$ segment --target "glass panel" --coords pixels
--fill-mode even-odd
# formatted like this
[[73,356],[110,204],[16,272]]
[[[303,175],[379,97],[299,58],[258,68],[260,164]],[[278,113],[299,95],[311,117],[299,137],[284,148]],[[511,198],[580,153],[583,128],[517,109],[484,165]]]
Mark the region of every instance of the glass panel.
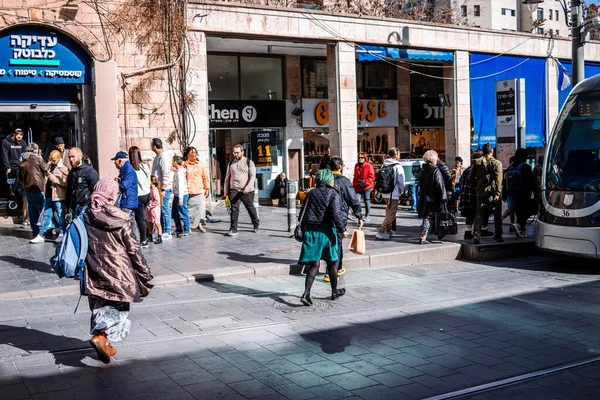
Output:
[[320,98],[324,99],[328,97],[327,74],[327,67],[326,60],[318,59],[306,59],[302,58],[302,71],[303,93],[303,98]]
[[239,95],[238,56],[208,55],[207,59],[208,81],[212,90],[208,93],[209,99],[217,100],[232,99],[239,99]]
[[550,146],[546,174],[546,188],[552,190],[581,191],[593,191],[600,192],[600,91],[579,94],[569,98],[559,118]]
[[254,57],[240,57],[241,75],[242,88],[241,93],[241,98],[245,100],[274,100],[283,98],[282,69],[282,62],[281,58]]

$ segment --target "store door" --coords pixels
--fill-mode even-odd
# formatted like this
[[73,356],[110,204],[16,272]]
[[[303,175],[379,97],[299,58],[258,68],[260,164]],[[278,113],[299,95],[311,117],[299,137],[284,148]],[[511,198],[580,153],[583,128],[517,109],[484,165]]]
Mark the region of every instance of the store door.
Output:
[[47,132],[51,144],[56,137],[63,137],[67,148],[81,145],[82,140],[80,123],[79,108],[77,105],[62,104],[58,105],[42,104],[36,105],[32,108],[32,104],[12,104],[0,103],[0,131],[2,138],[10,134],[17,128],[22,129],[25,135],[24,138],[28,143],[39,140],[42,130]]

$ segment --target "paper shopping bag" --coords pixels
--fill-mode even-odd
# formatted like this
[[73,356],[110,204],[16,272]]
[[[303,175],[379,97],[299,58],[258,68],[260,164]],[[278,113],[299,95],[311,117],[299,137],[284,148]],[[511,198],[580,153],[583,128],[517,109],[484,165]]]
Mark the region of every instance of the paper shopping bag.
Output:
[[366,250],[366,245],[364,232],[360,229],[353,231],[348,250],[356,254],[365,254]]

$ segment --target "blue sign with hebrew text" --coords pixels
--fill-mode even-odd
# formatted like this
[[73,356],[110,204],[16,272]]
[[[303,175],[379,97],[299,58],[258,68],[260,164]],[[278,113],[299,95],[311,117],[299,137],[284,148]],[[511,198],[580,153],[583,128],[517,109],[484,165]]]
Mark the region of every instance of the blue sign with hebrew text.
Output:
[[59,32],[49,28],[33,25],[22,25],[0,32],[0,83],[40,83],[63,84],[81,84],[89,82],[90,70],[90,57],[85,51],[75,40]]

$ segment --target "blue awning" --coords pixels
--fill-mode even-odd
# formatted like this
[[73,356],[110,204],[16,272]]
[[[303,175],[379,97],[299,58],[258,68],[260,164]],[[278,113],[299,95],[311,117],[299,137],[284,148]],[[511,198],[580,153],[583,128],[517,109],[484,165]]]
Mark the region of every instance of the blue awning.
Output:
[[385,58],[398,59],[421,60],[450,61],[454,60],[453,52],[427,50],[407,49],[402,49],[391,47],[374,46],[364,45],[357,45],[356,53],[357,53],[359,61],[376,61]]

